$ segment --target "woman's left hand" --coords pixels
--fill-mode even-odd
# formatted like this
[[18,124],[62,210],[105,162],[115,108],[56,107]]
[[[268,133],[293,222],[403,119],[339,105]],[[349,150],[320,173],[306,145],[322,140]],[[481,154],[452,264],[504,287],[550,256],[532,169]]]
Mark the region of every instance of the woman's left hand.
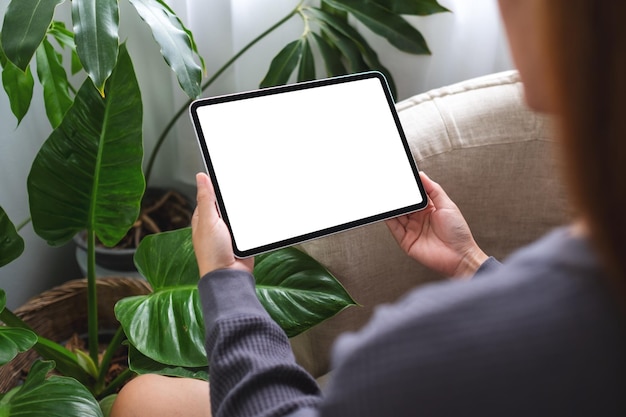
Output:
[[254,265],[254,258],[239,259],[234,256],[231,238],[228,228],[218,213],[215,194],[212,184],[208,176],[199,172],[196,176],[197,190],[197,205],[192,218],[192,237],[194,249],[201,277],[215,270],[228,268],[239,269],[252,273]]

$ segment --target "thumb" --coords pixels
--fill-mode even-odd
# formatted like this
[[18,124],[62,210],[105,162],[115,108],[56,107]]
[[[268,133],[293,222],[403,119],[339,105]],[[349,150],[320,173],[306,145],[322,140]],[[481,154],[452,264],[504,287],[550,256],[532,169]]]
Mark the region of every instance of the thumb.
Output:
[[208,176],[204,173],[196,173],[197,194],[196,198],[197,202],[197,209],[198,213],[202,218],[209,219],[219,216],[216,210],[216,198],[213,186]]
[[442,187],[436,182],[431,179],[424,172],[420,172],[420,177],[424,186],[426,192],[435,208],[451,208],[456,207],[453,201],[449,197]]

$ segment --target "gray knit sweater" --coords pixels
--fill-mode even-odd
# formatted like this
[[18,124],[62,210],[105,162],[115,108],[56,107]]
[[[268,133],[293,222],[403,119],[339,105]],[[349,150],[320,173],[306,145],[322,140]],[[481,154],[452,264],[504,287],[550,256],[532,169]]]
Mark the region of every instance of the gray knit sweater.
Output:
[[567,228],[557,230],[512,256],[502,266],[492,259],[483,265],[473,280],[443,282],[420,287],[395,304],[378,308],[369,324],[359,332],[342,336],[336,344],[333,355],[333,375],[325,391],[321,392],[312,377],[296,364],[285,334],[269,317],[256,298],[253,277],[243,272],[222,270],[208,274],[199,283],[206,329],[206,349],[210,364],[212,412],[214,416],[378,416],[626,416],[626,325],[607,289],[597,260],[585,240],[571,236]]

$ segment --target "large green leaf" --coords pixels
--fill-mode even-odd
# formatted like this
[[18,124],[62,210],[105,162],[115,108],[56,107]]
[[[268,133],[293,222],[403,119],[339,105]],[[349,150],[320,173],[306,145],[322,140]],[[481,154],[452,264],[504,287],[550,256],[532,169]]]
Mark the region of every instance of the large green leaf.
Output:
[[67,242],[79,231],[85,229],[94,230],[101,241],[107,245],[114,245],[122,238],[138,216],[145,183],[142,171],[142,105],[140,92],[131,61],[125,47],[121,47],[118,64],[106,85],[107,97],[103,99],[88,80],[83,84],[60,126],[52,133],[40,150],[34,161],[27,181],[33,227],[39,235],[54,246]]
[[397,14],[401,14],[425,16],[443,12],[448,12],[449,10],[438,3],[437,0],[374,0],[374,2],[379,4],[384,7]]
[[[127,298],[119,301],[115,307],[115,313],[132,345],[143,355],[172,369],[176,367],[197,368],[208,365],[204,348],[204,323],[197,289],[198,273],[191,237],[191,230],[188,228],[149,236],[143,239],[135,256],[135,263],[140,271],[152,285],[154,292],[148,295]],[[296,249],[286,249],[258,257],[254,272],[257,282],[257,293],[262,304],[289,336],[293,336],[326,319],[354,303],[339,282],[314,259]]]
[[198,56],[195,49],[195,44],[190,32],[186,29],[180,20],[165,3],[155,0],[130,0],[140,16],[151,28],[154,38],[160,46],[162,55],[177,76],[180,85],[187,95],[192,98],[198,97],[201,93],[202,68],[194,61],[194,57]]
[[72,15],[77,53],[85,70],[102,96],[104,97],[105,84],[114,69],[118,57],[119,41],[119,12],[117,0],[72,0]]
[[46,379],[46,375],[54,366],[54,362],[43,362],[39,361],[34,363],[24,384],[3,397],[0,401],[0,415],[14,417],[87,417],[91,416],[102,417],[102,412],[98,403],[91,393],[81,384],[72,378],[53,376]]
[[287,44],[273,59],[266,75],[259,86],[263,88],[286,84],[301,58],[305,41],[301,38]]
[[0,206],[0,267],[6,265],[19,257],[24,252],[24,242],[20,235],[16,231],[15,227],[8,217],[5,211]]
[[56,6],[65,0],[12,0],[6,10],[0,38],[1,43],[8,59],[24,72],[29,64],[38,47],[45,37],[47,31],[52,21]]
[[277,251],[261,255],[256,258],[254,271],[257,295],[264,307],[270,315],[285,331],[288,336],[292,337],[333,316],[347,307],[356,304],[349,294],[330,272],[310,256],[295,248],[286,248]]
[[430,54],[427,44],[420,32],[416,29],[401,16],[376,3],[359,0],[324,0],[331,6],[350,13],[374,32],[384,37],[399,50],[414,54]]
[[[0,326],[0,367],[12,360],[19,352],[23,352],[31,348],[37,341],[37,335],[30,331],[23,329]],[[4,290],[0,289],[0,313],[6,307],[6,295]]]
[[67,111],[70,107],[73,101],[69,94],[68,81],[66,72],[61,63],[61,58],[52,45],[48,40],[45,39],[37,50],[36,56],[38,77],[43,87],[44,93],[44,102],[48,118],[53,128],[58,127]]
[[138,374],[156,374],[175,377],[184,377],[205,380],[209,379],[208,367],[205,365],[193,368],[168,365],[157,362],[140,353],[134,346],[130,345],[128,353],[129,361],[129,366],[132,371]]
[[201,308],[198,297],[197,285],[199,274],[191,239],[191,229],[185,228],[176,231],[147,236],[141,242],[135,255],[135,263],[139,271],[151,284],[153,291],[150,295],[125,298],[116,304],[115,313],[132,345],[141,353],[158,362],[173,366],[195,367],[206,366],[207,360],[204,348],[204,328]]
[[345,59],[351,72],[359,72],[369,70],[377,70],[384,74],[389,84],[393,95],[396,96],[396,89],[392,74],[380,61],[376,52],[362,35],[344,19],[326,11],[314,8],[306,9],[308,16],[321,27],[324,37],[334,48],[338,50]]
[[26,351],[32,347],[37,341],[37,335],[30,331],[24,329],[4,327],[0,326],[0,366],[5,364],[12,360],[18,353]]
[[[23,329],[0,326],[0,366],[5,364],[12,360],[19,352],[23,352],[31,348],[37,341],[37,335],[30,331]],[[6,302],[6,293],[0,288],[0,312],[5,308]]]
[[28,111],[33,96],[34,80],[29,65],[24,72],[21,70],[6,57],[0,44],[0,65],[3,69],[2,74],[2,83],[10,102],[10,106],[13,113],[17,119],[19,124]]

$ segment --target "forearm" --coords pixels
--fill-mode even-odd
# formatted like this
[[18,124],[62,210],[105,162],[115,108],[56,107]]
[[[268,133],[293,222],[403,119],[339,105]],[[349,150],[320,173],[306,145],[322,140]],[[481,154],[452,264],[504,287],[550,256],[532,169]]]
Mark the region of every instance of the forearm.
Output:
[[319,400],[320,392],[315,380],[303,369],[296,364],[289,342],[284,332],[269,316],[256,297],[253,277],[244,271],[220,270],[206,275],[199,284],[206,331],[206,349],[210,365],[211,395],[213,416],[239,415],[244,416],[259,416],[288,415],[307,408],[315,408]]

